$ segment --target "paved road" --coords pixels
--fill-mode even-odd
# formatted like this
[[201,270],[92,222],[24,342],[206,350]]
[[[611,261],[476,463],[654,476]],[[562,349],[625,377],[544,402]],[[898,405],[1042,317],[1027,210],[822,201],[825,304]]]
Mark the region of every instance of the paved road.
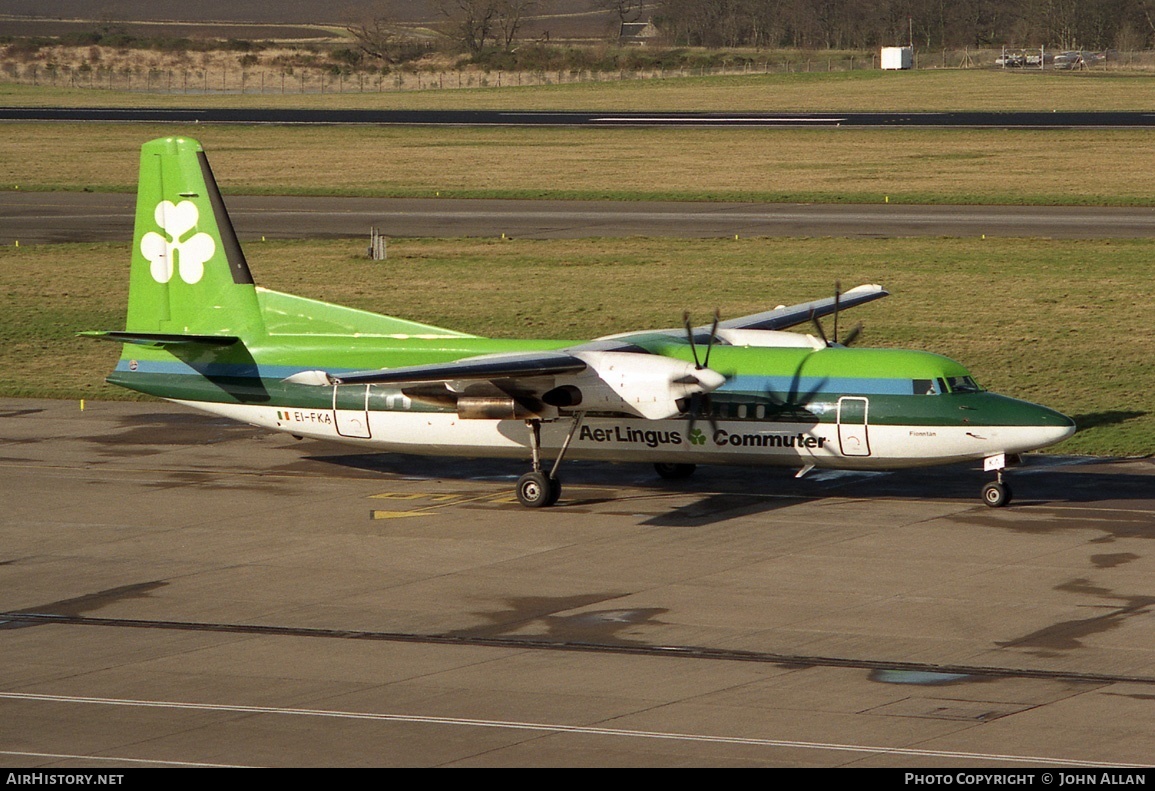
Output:
[[[368,237],[370,226],[380,227],[388,236],[509,236],[527,238],[573,238],[595,236],[670,236],[694,238],[768,236],[842,236],[853,237],[932,236],[977,237],[981,235],[1060,238],[1155,237],[1155,208],[836,205],[488,200],[390,199],[322,197],[226,196],[231,215],[241,238]],[[0,244],[78,241],[126,241],[132,238],[135,195],[121,194],[0,192]]]
[[0,120],[114,121],[118,122],[179,123],[438,125],[505,126],[593,126],[770,127],[868,127],[1025,128],[1143,128],[1155,126],[1155,112],[1074,112],[790,113],[713,113],[566,111],[435,110],[331,110],[239,108],[106,108],[0,107]]
[[558,508],[531,512],[512,503],[512,484],[525,465],[362,454],[353,449],[276,435],[165,405],[6,400],[0,410],[0,767],[76,767],[137,765],[400,766],[839,766],[1010,768],[1150,764],[1155,668],[1150,632],[1155,564],[1155,462],[1043,457],[1015,473],[1016,505],[997,512],[978,503],[982,472],[959,467],[899,474],[816,474],[797,482],[788,471],[705,469],[679,486],[661,481],[646,467],[566,463],[564,495]]

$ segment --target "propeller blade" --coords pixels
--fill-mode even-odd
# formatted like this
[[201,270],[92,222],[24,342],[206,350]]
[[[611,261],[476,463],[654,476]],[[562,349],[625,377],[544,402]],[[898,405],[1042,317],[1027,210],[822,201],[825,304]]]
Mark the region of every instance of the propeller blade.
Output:
[[696,421],[701,413],[701,400],[704,394],[697,392],[690,395],[686,411],[688,418],[688,424],[689,430],[692,430]]
[[717,431],[717,423],[712,411],[712,406],[708,393],[696,393],[691,396],[688,411],[688,422],[687,431],[692,432],[697,421],[705,417],[712,431]]
[[843,341],[843,345],[848,347],[852,345],[858,337],[863,328],[862,322],[858,322],[847,334],[845,340]]
[[700,361],[697,353],[689,311],[684,311],[683,318],[684,324],[691,349],[696,368],[700,369],[704,367]]
[[727,376],[709,368],[710,355],[717,338],[717,332],[720,322],[720,310],[715,308],[713,321],[707,341],[704,357],[699,357],[689,311],[684,311],[683,320],[695,365],[695,373],[673,381],[674,384],[695,385],[700,389],[690,394],[686,410],[688,418],[688,431],[693,431],[696,421],[705,416],[712,429],[716,430],[716,422],[712,412],[709,393],[721,387],[728,380]]
[[708,368],[710,355],[712,348],[715,343],[717,330],[720,320],[720,311],[717,307],[714,312],[714,316],[703,363],[701,367]]
[[837,344],[839,336],[838,329],[838,324],[840,305],[841,287],[840,280],[836,280],[835,284],[833,322],[833,343]]
[[825,345],[829,347],[830,343],[820,322],[817,318],[813,309],[810,310],[810,319],[816,329],[819,336]]

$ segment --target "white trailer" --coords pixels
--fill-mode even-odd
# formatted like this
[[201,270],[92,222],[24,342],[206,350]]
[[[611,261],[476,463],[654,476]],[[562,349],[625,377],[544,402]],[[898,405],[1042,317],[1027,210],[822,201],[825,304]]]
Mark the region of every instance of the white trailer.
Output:
[[881,52],[880,64],[883,70],[896,70],[911,69],[913,65],[913,48],[908,46],[906,47],[882,47]]

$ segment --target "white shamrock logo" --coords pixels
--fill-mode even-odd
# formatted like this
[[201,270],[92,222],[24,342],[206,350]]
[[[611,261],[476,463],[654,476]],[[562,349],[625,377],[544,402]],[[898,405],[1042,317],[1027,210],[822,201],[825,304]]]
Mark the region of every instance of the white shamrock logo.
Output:
[[[171,201],[165,200],[158,204],[154,212],[154,220],[172,240],[152,231],[145,234],[141,241],[141,251],[145,258],[151,262],[151,274],[158,283],[168,283],[172,277],[175,266],[184,282],[195,285],[202,278],[205,264],[215,253],[215,242],[209,234],[200,231],[182,243],[180,238],[197,225],[199,218],[198,209],[192,201],[186,200],[174,205]],[[179,253],[174,262],[174,251]]]

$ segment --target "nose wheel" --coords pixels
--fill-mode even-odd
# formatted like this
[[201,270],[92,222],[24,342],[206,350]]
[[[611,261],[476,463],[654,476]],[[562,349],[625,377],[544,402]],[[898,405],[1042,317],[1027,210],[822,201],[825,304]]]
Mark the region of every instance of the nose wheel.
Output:
[[983,488],[981,494],[983,502],[988,506],[994,508],[1004,507],[1010,503],[1012,498],[1012,490],[1004,480],[1003,474],[1005,467],[1021,463],[1020,457],[1013,454],[998,454],[985,458],[984,463],[984,470],[988,472],[992,471],[996,472],[997,480],[986,484]]
[[983,501],[992,508],[1000,508],[1006,506],[1011,500],[1011,488],[1003,479],[1003,472],[1008,462],[1014,464],[1019,463],[1019,456],[1008,457],[1003,454],[987,458],[983,466],[989,473],[992,469],[997,478],[983,487]]
[[1009,504],[1012,498],[1012,492],[1009,486],[1001,481],[996,482],[990,482],[985,485],[982,490],[982,498],[985,504],[994,508],[1003,507]]

